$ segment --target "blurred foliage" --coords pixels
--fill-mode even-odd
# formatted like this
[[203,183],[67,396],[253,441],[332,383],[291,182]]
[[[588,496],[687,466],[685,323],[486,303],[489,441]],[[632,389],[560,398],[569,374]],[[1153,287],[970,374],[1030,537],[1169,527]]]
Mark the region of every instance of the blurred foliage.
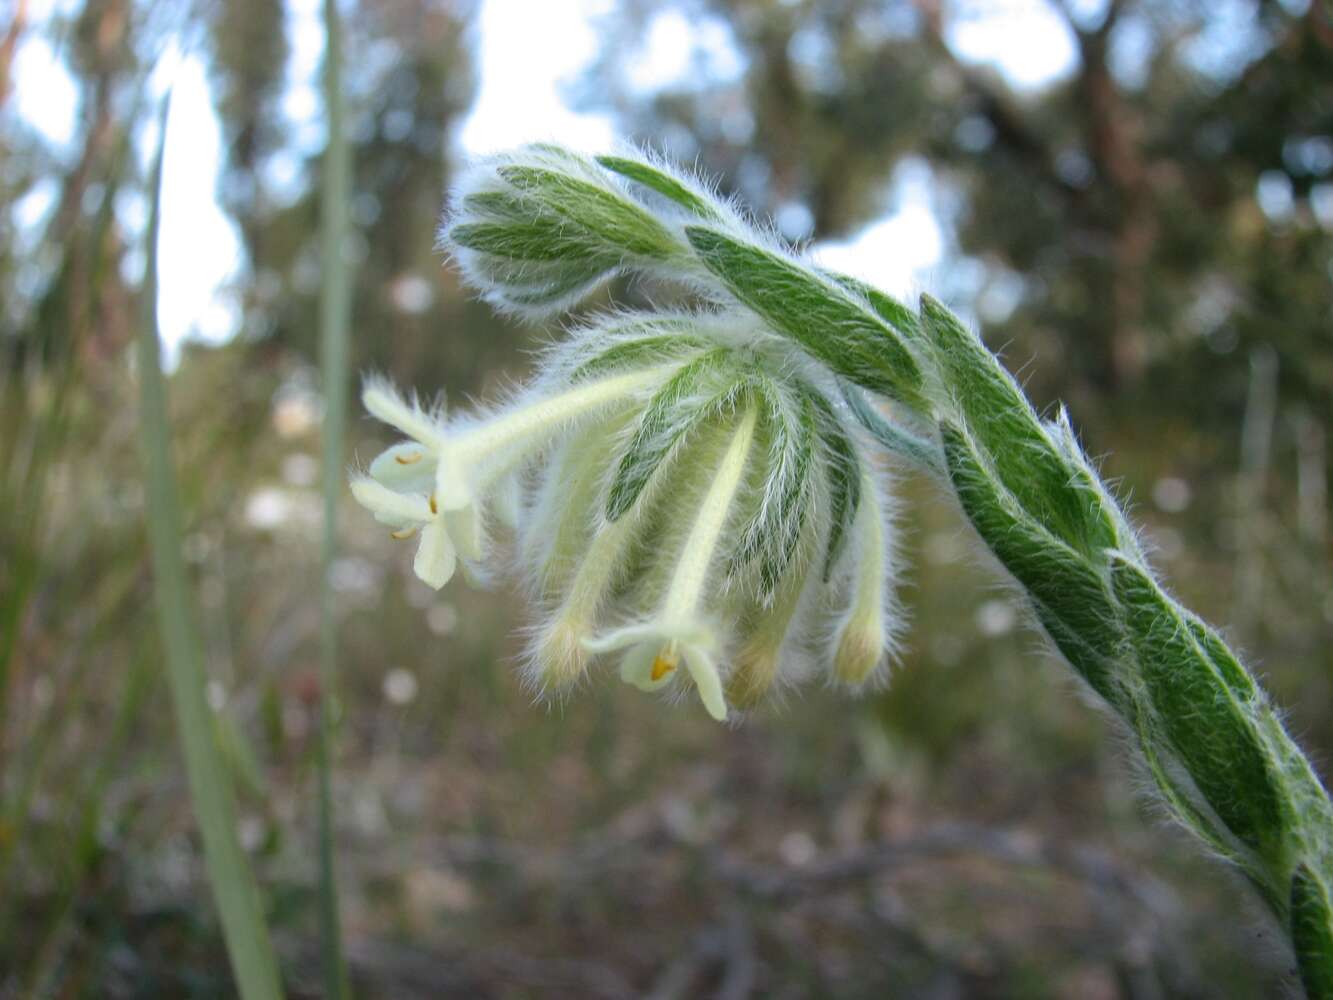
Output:
[[[424,589],[349,504],[339,565],[344,683],[336,790],[348,955],[357,991],[369,995],[710,995],[1204,997],[1277,995],[1290,980],[1268,930],[1231,880],[1145,813],[1112,729],[1025,631],[1009,594],[926,483],[903,482],[912,635],[890,691],[860,704],[819,692],[720,731],[685,708],[667,711],[606,677],[567,705],[533,706],[512,675],[523,612],[517,593]],[[575,89],[582,104],[611,110],[627,135],[706,169],[800,240],[850,236],[894,206],[902,170],[926,168],[949,246],[931,288],[976,318],[1041,400],[1068,399],[1090,447],[1131,496],[1167,576],[1212,621],[1231,622],[1317,759],[1333,756],[1333,625],[1327,524],[1333,241],[1333,30],[1321,4],[1271,0],[1058,2],[1079,56],[1070,77],[1022,92],[950,47],[958,24],[995,13],[982,1],[625,0],[597,20],[601,54]],[[175,748],[151,610],[130,342],[137,294],[133,200],[144,184],[138,152],[145,75],[172,36],[208,63],[226,152],[217,192],[243,243],[239,336],[222,348],[187,347],[169,384],[186,541],[220,735],[241,789],[242,838],[255,855],[290,990],[316,991],[313,753],[318,614],[317,176],[321,135],[290,120],[295,16],[275,0],[188,5],[108,0],[0,28],[0,200],[47,199],[40,220],[0,212],[0,995],[228,995],[231,991]],[[453,136],[476,91],[476,2],[379,0],[347,5],[349,132],[354,144],[354,367],[381,369],[428,392],[492,394],[538,341],[472,300],[432,248],[444,190],[459,160]],[[75,139],[55,149],[14,111],[13,52],[32,37],[50,46],[78,82]],[[645,89],[631,73],[659,18],[682,15],[697,49],[684,78]],[[369,424],[353,420],[349,462],[382,446]]]

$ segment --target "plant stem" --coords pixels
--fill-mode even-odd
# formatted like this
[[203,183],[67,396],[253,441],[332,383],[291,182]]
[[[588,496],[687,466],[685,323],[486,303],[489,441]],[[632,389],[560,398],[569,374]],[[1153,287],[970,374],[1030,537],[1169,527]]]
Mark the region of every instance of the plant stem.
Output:
[[341,84],[341,30],[336,0],[324,0],[326,44],[323,80],[328,132],[323,167],[321,206],[322,277],[320,302],[321,370],[325,405],[322,466],[323,515],[319,711],[317,746],[320,923],[325,995],[335,999],[348,995],[346,971],[342,952],[334,858],[332,768],[337,682],[337,624],[332,572],[337,553],[337,509],[343,481],[346,400],[348,376],[348,331],[351,300],[351,278],[344,254],[350,194],[350,156],[344,130]]

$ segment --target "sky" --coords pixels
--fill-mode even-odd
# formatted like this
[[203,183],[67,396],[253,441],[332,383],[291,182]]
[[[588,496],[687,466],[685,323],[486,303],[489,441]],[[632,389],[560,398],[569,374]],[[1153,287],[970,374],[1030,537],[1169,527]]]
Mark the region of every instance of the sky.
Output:
[[[165,54],[153,77],[153,91],[172,93],[163,179],[163,206],[159,250],[159,315],[167,365],[172,366],[186,337],[220,343],[235,334],[240,318],[227,289],[244,262],[236,228],[216,202],[215,190],[222,151],[204,65],[198,56],[172,49]],[[614,145],[614,126],[606,116],[573,111],[562,98],[562,83],[576,78],[597,53],[597,17],[611,9],[614,0],[483,0],[478,28],[479,89],[475,105],[456,136],[463,153],[485,153],[540,139],[553,139],[590,152]],[[894,174],[888,214],[845,240],[811,248],[821,263],[858,275],[900,295],[930,285],[930,271],[942,261],[946,236],[931,205],[931,178],[923,163],[908,160]],[[1041,87],[1073,71],[1077,59],[1074,38],[1047,0],[1009,0],[952,27],[947,42],[965,60],[995,67],[1019,90]],[[69,147],[75,132],[78,95],[75,86],[40,31],[28,31],[15,58],[13,100],[17,113],[41,131],[57,149]],[[715,26],[692,24],[677,12],[667,12],[651,23],[629,82],[646,93],[673,82],[689,71],[692,52],[702,46],[716,72],[739,71],[739,61]],[[283,105],[298,152],[317,149],[322,137],[317,77],[323,42],[318,0],[288,0],[288,30],[292,50]],[[39,185],[13,208],[21,225],[33,230],[54,203],[55,187]],[[276,157],[265,180],[276,186],[296,182],[300,155]],[[77,7],[75,0],[37,0],[30,4],[30,20],[39,25],[55,12]],[[127,229],[138,229],[145,215],[142,199],[127,198],[116,209]],[[139,137],[140,154],[147,159],[156,142],[155,129]],[[1081,7],[1097,9],[1100,0],[1083,0]]]

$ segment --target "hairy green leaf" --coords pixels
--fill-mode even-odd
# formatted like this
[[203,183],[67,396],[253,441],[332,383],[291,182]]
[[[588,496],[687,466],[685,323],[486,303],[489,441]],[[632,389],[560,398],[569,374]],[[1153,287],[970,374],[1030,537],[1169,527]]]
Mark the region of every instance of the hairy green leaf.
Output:
[[1292,941],[1303,986],[1311,1000],[1324,1000],[1333,996],[1333,895],[1327,885],[1322,885],[1312,870],[1303,864],[1298,866],[1292,877],[1290,896],[1290,917]]
[[729,352],[718,348],[686,364],[659,389],[644,411],[634,435],[622,456],[608,494],[606,517],[615,522],[634,505],[659,465],[688,433],[702,423],[714,411],[708,406],[691,406],[687,412],[681,412],[682,402],[701,392],[710,376],[720,369]]
[[892,454],[900,456],[937,476],[945,476],[945,470],[939,447],[935,442],[912,433],[886,419],[865,397],[857,387],[841,383],[840,388],[851,412],[872,437]]
[[579,239],[577,230],[572,231],[557,220],[542,216],[533,216],[521,222],[483,222],[458,224],[450,230],[450,237],[458,246],[494,256],[524,261],[588,264],[605,270],[619,266],[620,258],[611,248]]
[[876,313],[906,341],[923,341],[920,319],[910,308],[867,282],[835,271],[820,269],[820,273],[856,294],[866,299]]
[[1191,634],[1202,650],[1208,655],[1219,674],[1237,696],[1245,700],[1254,699],[1258,694],[1258,689],[1253,679],[1240,663],[1215,630],[1189,612],[1182,612],[1182,616],[1188,624]]
[[919,365],[899,336],[879,317],[833,283],[774,252],[709,228],[687,226],[685,234],[707,268],[745,305],[754,311],[778,332],[796,341],[804,350],[856,384],[891,396],[920,411],[927,411],[921,395],[922,376]]
[[1255,866],[1251,856],[1242,850],[1218,827],[1214,817],[1200,809],[1196,802],[1197,795],[1192,788],[1178,780],[1164,755],[1166,748],[1160,745],[1160,737],[1152,720],[1150,710],[1138,701],[1132,699],[1126,703],[1125,714],[1138,740],[1140,749],[1155,784],[1178,821],[1202,840],[1212,850],[1241,868],[1270,903],[1275,902],[1263,871]]
[[623,368],[643,367],[681,357],[687,354],[703,350],[707,345],[707,341],[683,333],[642,337],[618,342],[579,365],[569,377],[575,381]]
[[823,572],[823,581],[828,583],[845,548],[860,505],[862,482],[860,462],[853,441],[844,433],[840,422],[825,399],[817,393],[809,391],[806,395],[815,410],[817,434],[823,450],[830,497],[831,524]]
[[809,514],[807,499],[811,490],[811,474],[816,434],[815,408],[808,395],[802,395],[800,413],[793,416],[783,404],[778,387],[767,377],[756,380],[756,392],[762,404],[762,425],[770,437],[768,468],[785,484],[775,503],[765,497],[740,534],[740,542],[728,562],[728,573],[734,577],[756,558],[760,559],[761,602],[772,600],[783,575],[800,551],[800,539]]
[[463,199],[462,206],[464,213],[490,217],[494,222],[521,223],[529,221],[533,214],[541,211],[539,206],[509,190],[484,190],[469,194]]
[[1148,695],[1168,739],[1207,802],[1240,841],[1270,859],[1280,852],[1285,825],[1274,775],[1258,732],[1209,657],[1194,640],[1190,629],[1173,604],[1138,566],[1115,554],[1110,567],[1113,586]]
[[710,202],[701,197],[674,177],[644,162],[616,156],[607,156],[596,157],[597,163],[607,169],[652,190],[703,219],[713,221],[719,221],[724,217]]
[[583,179],[543,167],[511,165],[498,168],[501,177],[539,203],[543,210],[566,220],[567,224],[585,232],[608,248],[645,258],[662,259],[670,257],[679,249],[669,230],[646,209],[624,196]]
[[1121,639],[1114,602],[1101,575],[1086,559],[1031,518],[989,473],[962,428],[946,421],[941,424],[946,469],[966,515],[993,553],[1035,599],[1039,618],[1068,660],[1103,698],[1115,705],[1122,697],[1113,680],[1110,665],[1114,662]]
[[1117,546],[1115,523],[1105,510],[1101,492],[1083,469],[1068,461],[1046,433],[1019,386],[975,335],[968,331],[950,311],[932,297],[922,295],[922,316],[945,381],[970,433],[993,466],[1002,483],[1028,513],[1067,544],[1085,553]]
[[614,268],[570,266],[546,275],[532,270],[524,276],[528,279],[521,283],[496,282],[504,288],[504,299],[510,303],[527,307],[548,307],[566,301],[582,297],[607,278]]

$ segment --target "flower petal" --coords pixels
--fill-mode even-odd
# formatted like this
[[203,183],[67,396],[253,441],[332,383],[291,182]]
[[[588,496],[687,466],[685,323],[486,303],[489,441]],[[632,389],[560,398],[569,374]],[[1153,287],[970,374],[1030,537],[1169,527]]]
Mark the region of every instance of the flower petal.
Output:
[[439,455],[435,473],[435,482],[434,493],[441,508],[445,510],[460,510],[474,505],[476,499],[464,463],[458,462],[458,457],[447,449],[442,449]]
[[452,576],[457,564],[457,556],[442,519],[434,518],[421,531],[421,539],[414,562],[414,571],[421,580],[437,590],[443,587]]
[[366,410],[378,419],[417,441],[437,449],[443,444],[445,433],[444,426],[437,418],[414,403],[408,403],[392,385],[385,380],[375,379],[365,383],[362,394],[362,402]]
[[417,441],[405,441],[391,446],[374,459],[368,469],[369,476],[376,481],[397,492],[428,494],[433,489],[437,461],[435,453]]
[[476,561],[481,559],[484,549],[484,533],[479,510],[474,505],[457,510],[445,510],[442,515],[446,529],[460,556],[465,560]]
[[645,692],[654,692],[671,682],[673,671],[665,673],[654,680],[652,676],[654,664],[660,652],[661,645],[654,641],[645,641],[632,646],[625,655],[621,663],[620,676],[623,681]]
[[432,514],[427,499],[422,495],[399,493],[368,477],[363,476],[352,480],[351,489],[356,500],[382,522],[398,527],[423,523],[432,519]]
[[724,721],[727,717],[727,708],[718,671],[710,651],[705,647],[691,644],[682,649],[686,666],[694,682],[705,708],[716,721]]
[[660,642],[663,638],[660,629],[651,623],[626,625],[598,637],[590,637],[583,640],[584,649],[596,654],[611,652],[626,648],[641,642],[655,641]]

